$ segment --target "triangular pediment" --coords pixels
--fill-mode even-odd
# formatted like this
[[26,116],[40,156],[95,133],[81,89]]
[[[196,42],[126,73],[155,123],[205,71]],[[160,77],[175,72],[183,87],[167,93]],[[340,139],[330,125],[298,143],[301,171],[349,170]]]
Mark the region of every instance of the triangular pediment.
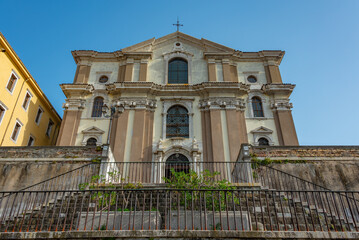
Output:
[[173,42],[173,40],[180,41],[192,45],[196,46],[200,48],[205,52],[216,53],[233,53],[236,51],[233,49],[214,42],[204,39],[199,39],[183,33],[181,32],[175,32],[157,39],[153,38],[131,46],[122,49],[122,52],[151,52],[156,46],[165,44],[167,42]]
[[87,134],[103,134],[104,132],[104,131],[94,126],[93,126],[91,127],[90,127],[82,131],[82,133]]
[[265,127],[261,126],[262,127],[259,127],[251,131],[251,133],[268,133],[266,134],[270,133],[273,133],[273,131]]

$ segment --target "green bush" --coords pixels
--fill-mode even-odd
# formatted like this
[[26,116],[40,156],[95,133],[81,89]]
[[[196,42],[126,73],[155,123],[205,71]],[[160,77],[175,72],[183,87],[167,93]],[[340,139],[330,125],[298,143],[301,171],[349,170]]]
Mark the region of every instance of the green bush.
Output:
[[[236,190],[235,186],[232,186],[228,180],[217,180],[215,179],[219,172],[211,172],[206,170],[198,174],[198,173],[190,169],[188,173],[182,172],[184,171],[178,172],[171,168],[171,177],[169,178],[163,177],[164,181],[167,183],[169,188],[174,189],[183,190],[175,192],[179,200],[178,204],[182,207],[185,206],[189,209],[198,209],[199,206],[192,206],[192,203],[196,203],[200,201],[205,201],[207,209],[211,210],[213,209],[217,211],[226,209],[227,202],[231,203],[233,198],[235,204],[239,204],[239,198],[233,195],[233,191],[213,191],[216,190]],[[207,191],[197,191],[199,190],[209,190]]]

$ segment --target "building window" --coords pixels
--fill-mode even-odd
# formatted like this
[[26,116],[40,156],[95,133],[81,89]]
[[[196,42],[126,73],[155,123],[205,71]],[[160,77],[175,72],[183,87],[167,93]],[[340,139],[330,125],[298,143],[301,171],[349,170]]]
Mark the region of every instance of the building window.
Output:
[[97,144],[97,139],[95,138],[89,138],[86,143],[86,146],[96,146]]
[[190,165],[189,166],[189,161],[186,156],[182,155],[182,154],[177,153],[172,155],[166,160],[165,171],[165,177],[169,179],[173,177],[172,176],[171,170],[176,172],[180,172],[189,173]]
[[188,64],[186,60],[179,58],[175,58],[170,61],[168,65],[168,84],[188,84]]
[[7,107],[0,102],[0,125],[1,123],[7,109]]
[[11,139],[16,142],[17,139],[21,129],[22,125],[19,121],[16,121],[16,123],[11,136]]
[[92,117],[101,117],[102,113],[103,102],[103,98],[101,97],[96,97],[94,100],[92,113]]
[[34,137],[30,135],[27,146],[33,146],[35,141]]
[[189,138],[189,118],[187,109],[181,106],[177,105],[176,105],[172,107],[167,111],[166,128],[166,138],[181,137],[185,138]]
[[28,91],[27,90],[25,97],[25,98],[23,102],[22,107],[26,110],[27,110],[32,96],[30,92]]
[[7,88],[10,93],[12,93],[15,87],[16,83],[18,79],[18,77],[13,73],[12,73],[9,80],[6,88]]
[[256,117],[264,117],[263,109],[261,99],[258,97],[253,97],[252,100],[253,116]]
[[49,138],[50,137],[52,128],[54,124],[54,122],[50,119],[49,118],[48,128],[47,126],[46,134]]
[[44,112],[40,106],[37,112],[36,119],[35,117],[35,122],[38,126],[39,125],[43,112]]
[[247,77],[247,81],[250,83],[256,83],[257,81],[256,77],[252,75]]
[[261,146],[269,146],[269,142],[266,138],[262,137],[263,138],[259,138],[258,141],[258,145]]
[[109,79],[106,75],[102,75],[99,79],[99,82],[102,83],[106,83]]

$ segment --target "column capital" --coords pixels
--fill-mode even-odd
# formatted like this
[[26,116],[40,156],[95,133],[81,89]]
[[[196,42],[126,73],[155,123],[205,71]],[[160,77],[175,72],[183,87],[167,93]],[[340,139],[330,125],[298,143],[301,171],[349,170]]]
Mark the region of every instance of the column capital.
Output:
[[290,110],[293,106],[292,103],[289,102],[289,99],[279,99],[281,100],[276,100],[272,101],[270,107],[271,105],[272,110],[282,111],[286,111]]
[[199,107],[202,110],[235,110],[244,111],[246,107],[245,101],[244,100],[240,98],[223,97],[221,98],[211,98],[200,100]]
[[68,111],[70,110],[75,111],[83,110],[85,106],[85,100],[83,99],[67,99],[64,101],[67,101],[63,104],[63,108]]

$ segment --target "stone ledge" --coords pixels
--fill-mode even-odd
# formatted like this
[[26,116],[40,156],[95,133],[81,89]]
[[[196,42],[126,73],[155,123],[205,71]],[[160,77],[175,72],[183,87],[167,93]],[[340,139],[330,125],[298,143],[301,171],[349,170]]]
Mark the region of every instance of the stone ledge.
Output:
[[69,239],[67,238],[76,239],[99,238],[111,237],[118,238],[195,238],[213,238],[260,239],[327,239],[359,239],[359,232],[317,232],[273,231],[274,232],[266,231],[211,231],[193,230],[184,231],[162,230],[147,230],[137,231],[121,230],[113,231],[109,230],[107,231],[77,231],[55,232],[12,232],[0,233],[0,239]]
[[47,146],[25,147],[0,147],[0,159],[7,159],[11,158],[14,159],[18,159],[43,158],[41,159],[49,158],[53,159],[54,158],[75,159],[73,158],[88,159],[92,159],[101,156],[103,150],[101,147],[75,146]]

